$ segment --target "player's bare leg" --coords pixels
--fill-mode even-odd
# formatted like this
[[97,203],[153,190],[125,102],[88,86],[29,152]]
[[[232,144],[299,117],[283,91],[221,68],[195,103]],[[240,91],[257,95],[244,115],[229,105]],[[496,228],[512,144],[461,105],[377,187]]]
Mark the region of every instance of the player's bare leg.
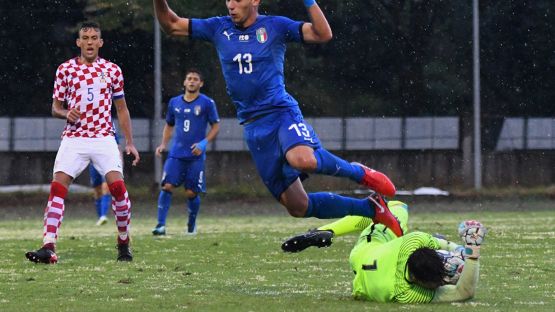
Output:
[[301,179],[297,179],[283,192],[280,198],[280,202],[287,210],[290,215],[294,217],[301,218],[306,216],[308,205],[308,196],[300,180]]

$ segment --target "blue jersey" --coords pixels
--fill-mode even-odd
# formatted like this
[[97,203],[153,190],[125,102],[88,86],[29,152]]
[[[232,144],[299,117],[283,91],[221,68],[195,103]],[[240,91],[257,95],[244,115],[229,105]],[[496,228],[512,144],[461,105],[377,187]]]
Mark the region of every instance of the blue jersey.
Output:
[[227,87],[227,91],[236,106],[238,119],[243,122],[253,117],[298,106],[297,101],[285,91],[284,74],[284,60],[287,42],[302,42],[302,22],[294,21],[286,17],[258,15],[256,22],[245,29],[239,28],[234,24],[229,16],[204,19],[191,19],[189,31],[192,38],[205,40],[213,43],[217,50]]
[[219,118],[215,104],[213,100],[201,93],[193,102],[188,102],[184,100],[184,94],[171,98],[168,104],[168,110],[166,116],[166,120],[167,124],[174,127],[174,132],[173,143],[169,152],[169,157],[185,159],[196,159],[202,156],[194,156],[192,153],[191,145],[199,142],[206,137],[206,131],[208,123],[213,124],[219,122]]

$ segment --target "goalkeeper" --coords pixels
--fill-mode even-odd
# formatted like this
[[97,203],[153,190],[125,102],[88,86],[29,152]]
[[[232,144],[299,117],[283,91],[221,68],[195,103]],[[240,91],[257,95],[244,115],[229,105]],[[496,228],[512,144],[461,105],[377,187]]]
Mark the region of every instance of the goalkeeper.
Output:
[[[381,224],[374,224],[371,219],[357,216],[347,216],[335,222],[289,239],[283,243],[282,248],[285,252],[299,252],[310,246],[324,247],[331,246],[332,237],[362,231],[350,255],[350,265],[355,274],[353,282],[353,296],[358,299],[380,302],[420,303],[464,301],[473,297],[478,282],[480,246],[487,231],[478,221],[466,221],[459,225],[459,234],[465,243],[464,247],[423,232],[413,232],[397,238],[392,231]],[[447,274],[443,261],[436,251],[441,249],[460,253],[465,261],[461,275],[455,285],[446,284]],[[404,233],[407,233],[408,211],[407,205],[399,201],[389,201],[387,204],[390,210],[399,220]]]

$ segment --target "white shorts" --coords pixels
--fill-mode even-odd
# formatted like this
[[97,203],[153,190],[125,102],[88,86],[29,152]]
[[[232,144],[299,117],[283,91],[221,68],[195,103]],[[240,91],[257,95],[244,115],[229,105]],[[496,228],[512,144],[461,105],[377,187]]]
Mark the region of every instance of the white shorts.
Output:
[[92,162],[95,168],[102,176],[111,171],[115,171],[120,172],[123,176],[122,163],[118,146],[113,136],[108,136],[101,138],[70,138],[64,137],[61,142],[54,164],[53,173],[59,172],[63,172],[74,178],[78,177],[85,168]]

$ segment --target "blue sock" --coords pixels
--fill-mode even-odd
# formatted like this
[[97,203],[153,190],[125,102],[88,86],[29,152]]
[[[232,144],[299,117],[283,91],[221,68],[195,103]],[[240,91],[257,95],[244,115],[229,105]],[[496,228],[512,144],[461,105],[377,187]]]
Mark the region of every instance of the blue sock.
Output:
[[171,204],[172,194],[173,193],[163,190],[161,190],[159,195],[158,202],[158,224],[165,225],[168,212]]
[[112,198],[111,194],[106,194],[101,197],[100,213],[99,217],[104,216],[106,216],[108,211],[112,204]]
[[200,198],[197,194],[197,196],[193,198],[188,200],[188,225],[192,226],[194,227],[196,220],[196,218],[200,208]]
[[360,166],[352,164],[334,155],[323,148],[319,148],[313,151],[317,161],[316,173],[334,176],[343,177],[347,177],[356,182],[360,182],[364,174],[364,170]]
[[97,198],[96,200],[95,198],[95,204],[96,210],[98,217],[101,217],[102,216],[101,203],[101,198]]
[[328,192],[320,192],[318,193],[312,193],[308,194],[309,203],[305,218],[310,217],[314,217],[322,219],[340,218],[349,215],[355,215],[367,217],[374,217],[374,211],[367,198],[361,199],[351,198]]

